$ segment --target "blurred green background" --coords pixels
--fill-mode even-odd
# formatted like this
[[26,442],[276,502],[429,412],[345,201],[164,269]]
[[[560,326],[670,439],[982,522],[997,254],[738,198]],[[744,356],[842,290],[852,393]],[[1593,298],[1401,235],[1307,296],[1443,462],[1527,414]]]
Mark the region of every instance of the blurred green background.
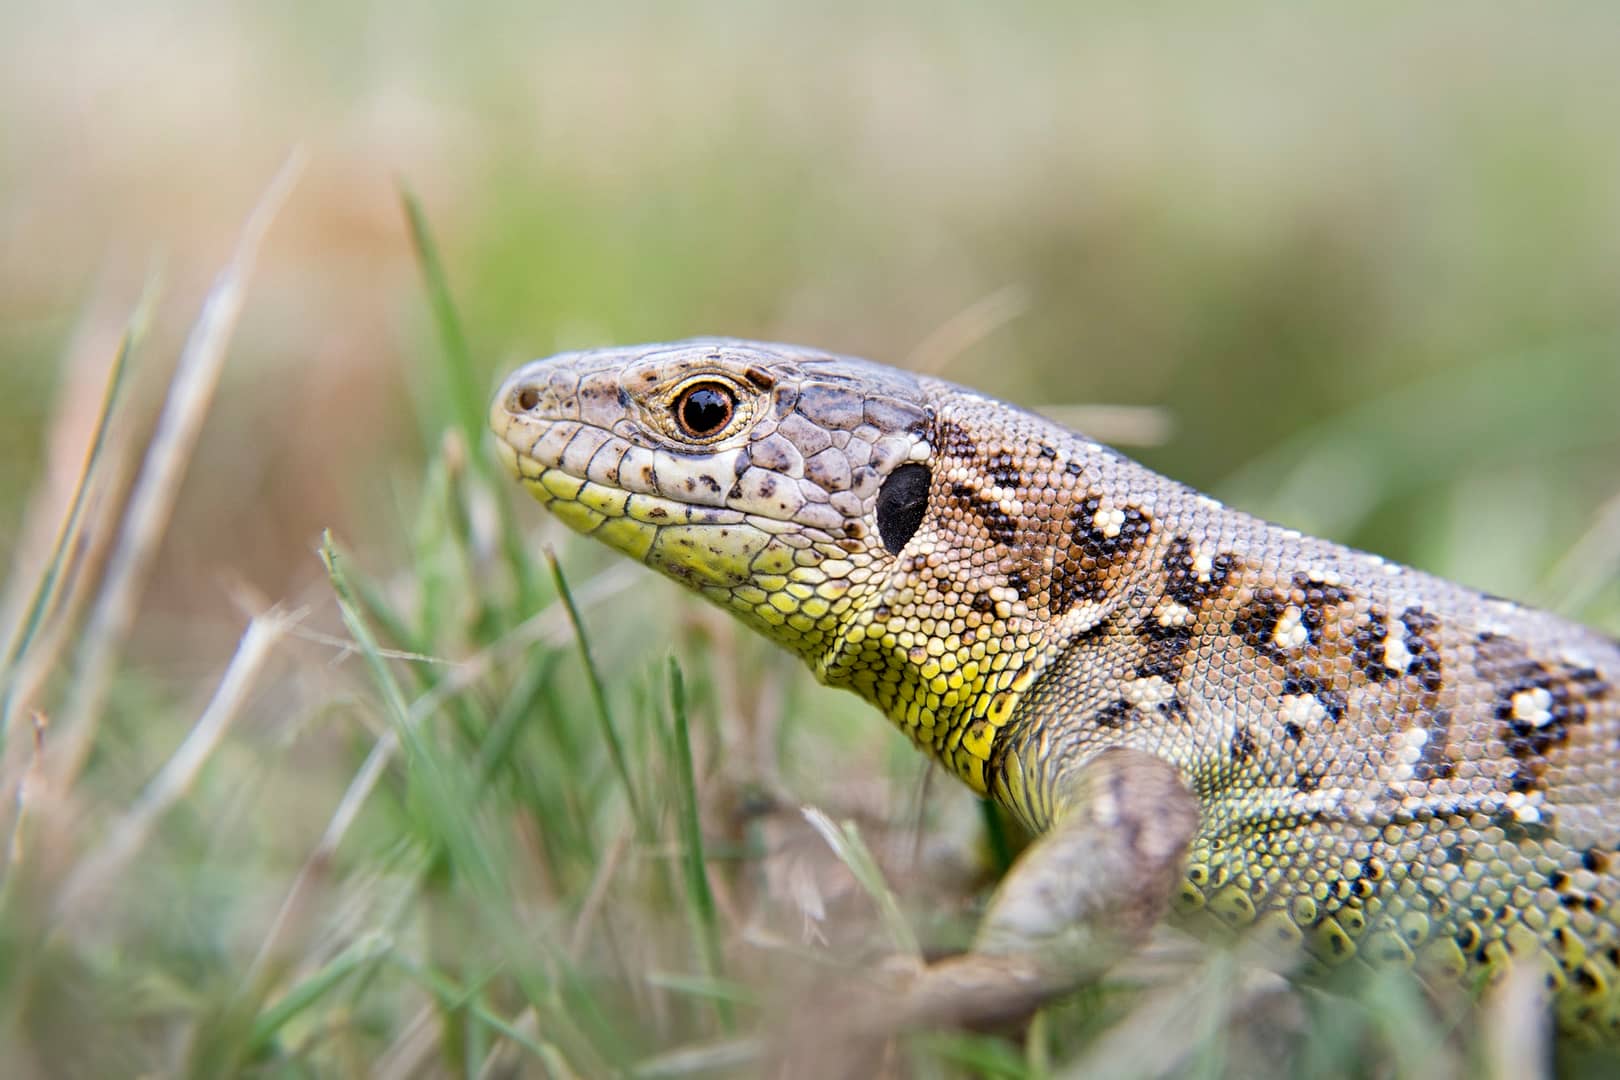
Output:
[[[175,747],[234,649],[247,596],[312,604],[311,624],[342,633],[316,548],[325,527],[423,621],[422,650],[464,656],[496,630],[435,638],[425,558],[453,530],[428,527],[455,378],[489,386],[519,362],[564,348],[713,334],[795,341],[937,371],[1011,401],[1046,407],[1136,405],[1167,431],[1125,449],[1148,464],[1257,513],[1620,631],[1620,19],[1612,4],[904,3],[483,4],[11,1],[0,6],[0,556],[30,553],[24,519],[50,526],[70,489],[117,337],[142,293],[157,282],[153,323],[135,358],[127,414],[147,425],[184,337],[248,210],[292,145],[306,147],[310,164],[266,241],[219,393],[138,616],[125,671],[60,860],[86,848]],[[359,760],[351,736],[380,726],[351,656],[306,639],[202,778],[204,782],[86,961],[98,975],[0,986],[7,1014],[45,1016],[35,1048],[138,985],[163,1017],[196,1019],[213,988],[233,985]],[[663,693],[659,666],[677,629],[718,636],[693,675],[696,712],[732,716],[770,689],[791,715],[871,733],[799,755],[780,741],[788,787],[803,799],[858,785],[872,753],[913,760],[879,721],[750,640],[731,638],[664,583],[637,578],[636,595],[586,610],[623,724]],[[432,225],[478,370],[447,368],[400,205],[401,186],[416,193]],[[500,486],[527,534],[560,545],[564,566],[582,578],[610,564]],[[409,1014],[366,1000],[358,1060],[391,1044]],[[576,906],[605,835],[590,830],[555,895]],[[565,649],[556,712],[587,717],[583,687]],[[201,1023],[189,1059],[200,1076],[230,1029]],[[668,1047],[695,1029],[659,1020],[640,1053]],[[385,818],[360,851],[387,850],[402,827]],[[726,766],[725,719],[698,760]],[[918,762],[888,803],[911,806]],[[467,500],[475,535],[493,501]],[[510,583],[471,576],[492,598]],[[500,702],[511,681],[474,690]]]
[[435,225],[478,361],[490,374],[563,347],[718,333],[802,341],[897,363],[987,297],[1003,314],[944,365],[947,375],[1023,403],[1143,403],[1169,411],[1174,437],[1139,453],[1151,464],[1270,515],[1506,593],[1526,596],[1616,489],[1620,402],[1620,27],[1611,5],[1167,5],[1022,3],[577,5],[14,3],[0,13],[0,549],[16,536],[19,500],[39,472],[42,420],[74,352],[103,350],[155,266],[166,284],[147,367],[164,364],[250,204],[290,145],[306,144],[313,163],[270,240],[182,514],[189,551],[171,545],[162,592],[191,615],[218,597],[207,573],[241,574],[274,596],[315,572],[307,550],[322,525],[387,545],[390,485],[410,482],[442,416],[421,362],[432,341],[397,202],[396,182],[418,190]]

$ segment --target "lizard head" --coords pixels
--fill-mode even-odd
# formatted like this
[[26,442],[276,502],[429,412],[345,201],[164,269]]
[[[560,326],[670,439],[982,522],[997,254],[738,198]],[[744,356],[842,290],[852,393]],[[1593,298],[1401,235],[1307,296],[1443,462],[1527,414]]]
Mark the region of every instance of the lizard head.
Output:
[[688,586],[817,665],[853,612],[893,568],[898,550],[918,525],[928,497],[929,414],[917,381],[889,368],[787,348],[716,339],[666,345],[569,353],[527,364],[512,375],[496,395],[490,416],[501,458],[532,493],[563,521]]
[[806,660],[824,682],[853,689],[881,708],[916,740],[949,755],[963,737],[957,732],[1006,688],[1018,663],[1010,644],[1029,640],[1022,598],[1005,583],[1002,554],[985,533],[986,514],[1013,520],[979,493],[982,449],[971,444],[950,413],[975,396],[943,394],[947,385],[868,362],[789,347],[727,340],[700,340],[683,343],[569,353],[525,365],[498,391],[490,414],[500,456],[522,483],[561,520],[695,590]]

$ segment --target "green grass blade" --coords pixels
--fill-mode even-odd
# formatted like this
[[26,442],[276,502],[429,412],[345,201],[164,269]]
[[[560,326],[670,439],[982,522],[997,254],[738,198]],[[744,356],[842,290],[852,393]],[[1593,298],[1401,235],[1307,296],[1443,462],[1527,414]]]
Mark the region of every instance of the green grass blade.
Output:
[[483,431],[483,406],[481,388],[475,384],[471,351],[462,323],[452,297],[443,264],[420,200],[407,188],[401,186],[400,194],[415,255],[423,276],[442,350],[444,386],[453,414],[452,418],[471,444],[475,446]]
[[918,1049],[925,1050],[941,1062],[963,1067],[970,1075],[987,1080],[1037,1080],[1040,1074],[1032,1070],[1014,1045],[998,1037],[956,1032],[938,1032],[916,1036],[914,1044]]
[[[485,480],[493,479],[498,472],[489,454],[480,450],[485,444],[486,384],[472,358],[471,349],[450,289],[448,278],[421,202],[412,191],[401,185],[400,195],[417,261],[420,268],[440,339],[442,360],[440,382],[453,413],[451,419],[465,439],[469,457]],[[525,613],[535,610],[540,600],[539,576],[506,498],[495,499],[502,549],[517,586],[519,611]]]
[[388,946],[378,938],[369,938],[355,943],[307,978],[296,984],[255,1018],[248,1044],[250,1055],[260,1052],[271,1043],[286,1024],[317,1003],[352,974],[373,966],[388,955]]
[[[678,661],[673,656],[669,660],[669,692],[674,725],[677,816],[679,826],[687,906],[705,975],[715,979],[723,971],[714,898],[708,881],[690,740],[684,679]],[[715,999],[716,1010],[722,1026],[729,1030],[733,1021],[729,1003],[723,999]]]
[[391,962],[436,999],[441,1008],[453,1012],[462,1012],[518,1045],[547,1067],[548,1074],[565,1076],[573,1075],[573,1070],[563,1067],[562,1071],[553,1071],[553,1066],[563,1065],[564,1059],[559,1048],[533,1038],[511,1022],[492,1011],[482,1002],[479,988],[460,986],[436,971],[417,964],[396,952],[390,952]]
[[753,1006],[758,1003],[758,995],[752,987],[747,984],[728,979],[666,972],[650,972],[645,976],[647,984],[680,994],[728,1005]]
[[403,692],[383,657],[381,647],[362,614],[354,586],[342,562],[331,533],[323,534],[320,554],[336,596],[342,618],[383,696],[390,717],[402,735],[414,735],[414,727],[409,723],[410,709]]
[[621,740],[614,725],[601,678],[593,656],[588,637],[574,599],[554,553],[548,549],[545,554],[558,594],[563,602],[574,631],[604,741],[623,788],[633,817],[644,835],[650,835],[650,822],[644,812],[629,770],[628,759]]

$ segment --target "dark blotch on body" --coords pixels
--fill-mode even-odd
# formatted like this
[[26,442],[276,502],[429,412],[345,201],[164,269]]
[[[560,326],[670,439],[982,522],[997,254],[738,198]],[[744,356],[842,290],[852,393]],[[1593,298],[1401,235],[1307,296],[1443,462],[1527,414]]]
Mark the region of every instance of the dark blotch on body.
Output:
[[[1509,780],[1512,790],[1529,793],[1544,788],[1549,755],[1572,739],[1574,731],[1588,720],[1591,706],[1606,699],[1614,689],[1595,669],[1533,658],[1520,641],[1486,632],[1476,638],[1476,665],[1482,676],[1498,688],[1494,712],[1507,753],[1516,763]],[[1544,705],[1522,716],[1517,702],[1521,695],[1534,695],[1538,690],[1545,693]]]
[[1232,624],[1232,631],[1245,643],[1263,655],[1273,656],[1279,653],[1275,643],[1275,629],[1287,606],[1273,588],[1259,587],[1254,590],[1252,597],[1239,611]]
[[1099,725],[1110,728],[1116,728],[1121,727],[1133,709],[1125,700],[1117,700],[1107,705],[1096,714],[1096,720]]
[[1417,678],[1427,693],[1437,693],[1443,688],[1443,677],[1439,644],[1439,619],[1420,608],[1410,607],[1403,611],[1400,618],[1406,632],[1404,642],[1412,658],[1407,667],[1407,673]]
[[1220,594],[1228,582],[1235,560],[1229,553],[1220,553],[1212,558],[1207,580],[1201,579],[1194,566],[1195,562],[1191,541],[1183,536],[1176,536],[1172,541],[1163,563],[1166,580],[1166,596],[1195,613],[1205,601]]
[[1240,725],[1235,730],[1230,747],[1230,752],[1233,759],[1238,762],[1245,762],[1252,758],[1256,748],[1256,741],[1248,728]]
[[1386,650],[1385,646],[1388,634],[1387,615],[1382,609],[1374,605],[1369,609],[1366,619],[1355,629],[1352,639],[1354,667],[1370,682],[1376,684],[1404,673],[1393,671],[1385,665]]
[[950,420],[940,420],[935,426],[935,450],[938,455],[952,459],[967,461],[973,460],[977,455],[978,449],[977,444],[967,430]]
[[1081,602],[1096,602],[1107,598],[1110,575],[1131,557],[1132,553],[1148,539],[1152,529],[1151,519],[1137,506],[1120,507],[1125,519],[1113,536],[1096,526],[1095,519],[1102,504],[1097,496],[1088,496],[1071,513],[1067,548],[1054,568],[1051,592],[1053,612],[1062,615]]
[[1151,619],[1143,626],[1140,647],[1144,656],[1134,672],[1139,678],[1158,677],[1173,685],[1178,681],[1186,662],[1186,653],[1192,641],[1192,629],[1185,626],[1163,626]]

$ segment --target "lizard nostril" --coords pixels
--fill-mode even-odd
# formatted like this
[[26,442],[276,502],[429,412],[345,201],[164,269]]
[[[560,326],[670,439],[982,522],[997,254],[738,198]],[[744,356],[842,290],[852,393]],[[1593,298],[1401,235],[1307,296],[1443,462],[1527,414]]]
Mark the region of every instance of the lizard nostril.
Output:
[[514,399],[519,411],[530,412],[538,406],[540,399],[540,392],[532,386],[527,386],[517,391]]

